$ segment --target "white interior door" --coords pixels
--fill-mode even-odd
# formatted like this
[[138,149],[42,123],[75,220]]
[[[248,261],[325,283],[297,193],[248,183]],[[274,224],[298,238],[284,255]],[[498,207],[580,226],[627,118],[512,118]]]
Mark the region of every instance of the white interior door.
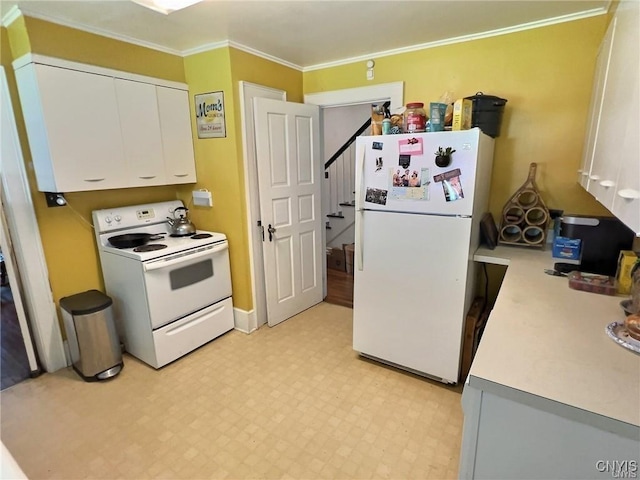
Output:
[[319,110],[317,106],[293,103],[261,98],[254,98],[254,115],[256,135],[256,153],[259,183],[261,220],[264,230],[263,250],[268,319],[268,325],[273,326],[322,301],[323,291],[322,275],[323,247],[321,208],[321,171],[319,123]]
[[245,157],[245,169],[246,201],[249,206],[248,213],[248,226],[250,249],[252,290],[253,302],[253,312],[248,315],[246,322],[242,322],[240,316],[236,314],[236,328],[249,333],[267,323],[267,313],[263,255],[262,246],[262,234],[260,224],[260,207],[255,138],[254,111],[253,99],[257,97],[286,101],[286,91],[240,81],[241,102],[243,133],[243,149]]

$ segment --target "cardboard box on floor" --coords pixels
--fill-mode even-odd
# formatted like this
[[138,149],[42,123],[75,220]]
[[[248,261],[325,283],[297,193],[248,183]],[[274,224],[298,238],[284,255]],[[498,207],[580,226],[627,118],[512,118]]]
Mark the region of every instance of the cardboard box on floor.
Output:
[[343,248],[345,257],[346,267],[346,272],[353,275],[354,257],[354,252],[355,244],[351,244],[343,244]]
[[343,249],[332,247],[327,247],[327,268],[342,271],[346,271],[345,258],[345,253]]

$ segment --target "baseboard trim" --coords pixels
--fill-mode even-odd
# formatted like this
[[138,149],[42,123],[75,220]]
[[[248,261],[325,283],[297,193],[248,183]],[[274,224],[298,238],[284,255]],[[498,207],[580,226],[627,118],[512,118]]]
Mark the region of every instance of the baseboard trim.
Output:
[[247,334],[251,333],[257,329],[257,316],[255,310],[247,311],[234,307],[234,329]]

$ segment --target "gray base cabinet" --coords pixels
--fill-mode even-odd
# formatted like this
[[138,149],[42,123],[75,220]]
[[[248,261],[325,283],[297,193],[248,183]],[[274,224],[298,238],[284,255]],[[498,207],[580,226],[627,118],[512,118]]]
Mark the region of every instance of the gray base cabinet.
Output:
[[498,387],[499,394],[471,386],[467,383],[464,387],[462,399],[464,414],[464,423],[459,475],[460,479],[592,479],[638,478],[640,474],[640,431],[637,427],[511,389]]

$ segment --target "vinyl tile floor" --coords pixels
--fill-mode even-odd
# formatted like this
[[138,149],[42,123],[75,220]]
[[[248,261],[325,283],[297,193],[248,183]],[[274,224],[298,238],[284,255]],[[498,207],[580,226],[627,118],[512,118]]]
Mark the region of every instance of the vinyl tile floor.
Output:
[[462,425],[461,388],[447,386],[364,359],[352,350],[352,309],[324,302],[272,328],[265,326],[249,335],[234,330],[158,371],[128,355],[124,356],[125,368],[118,377],[108,382],[86,383],[70,368],[23,382],[0,393],[2,441],[30,479],[250,479],[389,479],[440,479],[457,477]]

